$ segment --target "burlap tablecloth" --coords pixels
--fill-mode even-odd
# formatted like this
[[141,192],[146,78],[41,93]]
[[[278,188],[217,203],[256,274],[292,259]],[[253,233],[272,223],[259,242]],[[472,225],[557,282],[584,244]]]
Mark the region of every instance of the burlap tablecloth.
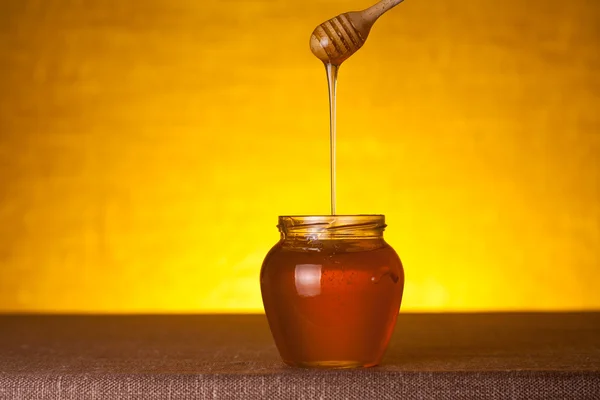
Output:
[[391,345],[381,366],[364,370],[326,371],[289,368],[281,363],[269,332],[265,317],[257,315],[144,316],[0,316],[0,399],[246,399],[250,398],[279,399],[455,399],[466,398],[515,399],[600,399],[600,313],[546,314],[401,314]]

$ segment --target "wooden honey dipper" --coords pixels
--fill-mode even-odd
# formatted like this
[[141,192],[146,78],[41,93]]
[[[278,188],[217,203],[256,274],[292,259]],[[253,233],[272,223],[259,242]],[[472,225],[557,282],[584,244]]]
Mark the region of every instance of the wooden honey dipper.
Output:
[[326,64],[339,65],[362,47],[368,36],[373,25],[380,16],[403,1],[404,0],[383,0],[370,7],[362,11],[356,12],[348,12],[337,16],[319,25],[313,32],[310,39],[310,49],[314,55]]

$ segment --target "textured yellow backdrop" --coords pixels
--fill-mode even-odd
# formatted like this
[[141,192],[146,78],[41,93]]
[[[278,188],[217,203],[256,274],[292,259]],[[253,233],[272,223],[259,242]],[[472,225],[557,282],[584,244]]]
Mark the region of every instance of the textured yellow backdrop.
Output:
[[[80,311],[97,312],[166,311],[261,311],[258,277],[262,258],[278,237],[275,225],[278,214],[328,213],[328,117],[324,69],[308,50],[308,38],[315,25],[341,12],[371,5],[367,0],[246,1],[188,0],[26,0],[0,2],[0,311]],[[387,237],[405,263],[407,274],[404,310],[600,309],[600,2],[594,0],[408,0],[376,24],[365,47],[341,68],[339,92],[339,213],[385,213],[389,221]]]

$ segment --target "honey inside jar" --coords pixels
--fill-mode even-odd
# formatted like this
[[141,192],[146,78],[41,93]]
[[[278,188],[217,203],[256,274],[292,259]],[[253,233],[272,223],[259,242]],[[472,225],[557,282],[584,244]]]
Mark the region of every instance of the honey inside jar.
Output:
[[394,328],[402,297],[404,282],[403,268],[398,255],[383,239],[384,215],[336,216],[280,217],[279,224],[281,239],[266,256],[261,272],[261,287],[265,309],[271,330],[278,349],[284,362],[293,366],[337,368],[366,367],[376,365],[381,361]]

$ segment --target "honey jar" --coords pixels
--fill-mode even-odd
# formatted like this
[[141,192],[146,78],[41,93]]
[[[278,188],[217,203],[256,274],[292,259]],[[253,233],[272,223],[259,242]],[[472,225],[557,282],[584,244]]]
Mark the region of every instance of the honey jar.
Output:
[[292,366],[324,368],[349,368],[374,366],[380,363],[394,329],[402,298],[404,283],[404,271],[400,260],[394,249],[384,239],[385,219],[384,215],[327,215],[323,216],[279,216],[280,240],[269,252],[264,260],[260,275],[261,291],[266,315],[275,343],[284,362]]

